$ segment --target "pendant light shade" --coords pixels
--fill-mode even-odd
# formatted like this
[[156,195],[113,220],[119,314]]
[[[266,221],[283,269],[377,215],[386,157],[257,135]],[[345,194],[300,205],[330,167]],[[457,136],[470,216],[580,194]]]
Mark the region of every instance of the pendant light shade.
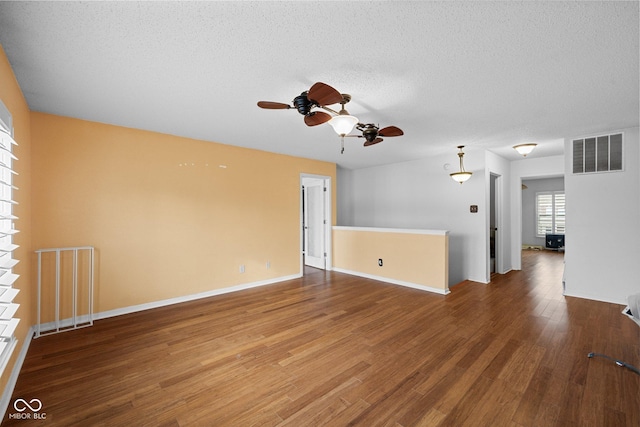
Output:
[[332,118],[329,123],[333,128],[336,133],[341,136],[347,135],[352,131],[354,126],[358,123],[359,119],[353,116],[346,114],[341,114]]
[[537,144],[533,143],[527,143],[523,144],[520,144],[512,147],[520,154],[526,157],[528,153],[529,154],[536,148]]
[[463,162],[463,158],[464,154],[462,150],[465,146],[458,146],[459,151],[458,154],[460,165],[460,171],[452,173],[450,175],[452,179],[461,184],[467,181],[471,176],[473,172],[468,172],[464,170]]
[[352,131],[354,126],[359,122],[358,118],[352,116],[345,110],[343,104],[343,107],[339,114],[339,115],[333,117],[329,122],[329,123],[333,128],[336,133],[341,136],[344,136],[348,134]]
[[449,174],[455,181],[460,183],[461,184],[465,182],[471,177],[472,173],[470,172],[458,172],[454,173]]

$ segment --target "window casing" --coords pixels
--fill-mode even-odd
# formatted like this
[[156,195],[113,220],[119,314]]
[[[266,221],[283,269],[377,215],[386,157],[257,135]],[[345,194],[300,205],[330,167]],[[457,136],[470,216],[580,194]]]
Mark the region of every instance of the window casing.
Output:
[[543,237],[547,234],[565,234],[565,195],[564,191],[555,191],[553,192],[542,192],[536,193],[536,236]]

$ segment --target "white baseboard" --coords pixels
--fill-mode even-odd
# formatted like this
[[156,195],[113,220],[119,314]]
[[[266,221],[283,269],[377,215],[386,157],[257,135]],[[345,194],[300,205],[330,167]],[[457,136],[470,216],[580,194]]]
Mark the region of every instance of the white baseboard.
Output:
[[623,305],[623,306],[627,304],[625,300],[619,300],[612,298],[605,297],[571,292],[572,291],[567,291],[565,286],[565,292],[562,294],[566,297],[573,297],[585,299],[602,302],[610,303],[614,304]]
[[0,412],[2,415],[0,422],[4,420],[8,409],[11,402],[11,398],[21,369],[25,359],[35,331],[34,327],[31,327],[23,343],[19,354],[18,355],[10,376],[0,399]]
[[380,281],[425,291],[446,295],[450,293],[450,289],[440,289],[405,281],[379,276],[343,269],[334,267],[333,270],[337,272],[353,275],[366,278]]
[[[95,313],[92,320],[98,320],[152,309],[214,296],[253,288],[277,283],[302,277],[300,274],[295,274],[271,279],[211,290],[200,293],[187,295],[158,301],[131,306]],[[56,325],[54,321],[41,325],[42,334],[45,335],[47,331],[56,330]],[[70,328],[73,324],[72,319],[62,319],[59,323],[59,328]],[[77,318],[77,323],[84,323],[86,324],[90,322],[88,315],[84,315]]]

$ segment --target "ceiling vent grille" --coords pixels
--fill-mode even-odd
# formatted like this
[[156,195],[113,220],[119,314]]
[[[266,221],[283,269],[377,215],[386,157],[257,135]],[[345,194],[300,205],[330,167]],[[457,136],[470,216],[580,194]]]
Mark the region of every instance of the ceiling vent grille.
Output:
[[623,171],[622,161],[623,157],[623,136],[621,132],[617,134],[607,135],[573,140],[573,174],[594,173],[616,171]]

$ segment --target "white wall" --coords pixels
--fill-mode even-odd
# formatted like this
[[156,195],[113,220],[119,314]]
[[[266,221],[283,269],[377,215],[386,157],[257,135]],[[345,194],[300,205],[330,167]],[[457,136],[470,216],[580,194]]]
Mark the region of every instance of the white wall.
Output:
[[354,197],[353,190],[353,171],[342,167],[338,166],[336,171],[337,187],[337,192],[336,196],[337,204],[336,208],[337,220],[337,225],[348,226],[355,226],[354,211],[354,203],[351,203]]
[[[565,177],[565,189],[567,200],[567,236],[565,259],[565,271],[566,295],[624,304],[628,296],[640,292],[640,161],[639,128],[624,129],[624,171],[593,174],[577,174],[567,173]],[[571,171],[572,138],[565,139],[566,170]]]
[[[465,148],[464,166],[466,170],[473,172],[471,179],[462,185],[449,178],[449,173],[457,170],[459,166],[455,147],[450,154],[407,162],[349,171],[338,170],[338,225],[351,226],[420,229],[437,229],[449,231],[449,286],[454,285],[467,279],[480,282],[487,282],[488,226],[487,206],[488,178],[485,173],[485,156],[484,151]],[[478,205],[478,213],[470,213],[470,205]],[[449,164],[449,170],[444,169],[444,164]]]
[[[502,188],[497,191],[503,199],[505,213],[502,218],[504,261],[503,270],[521,269],[522,223],[522,179],[564,177],[567,206],[567,239],[565,257],[566,295],[624,304],[629,294],[640,293],[640,155],[638,128],[625,129],[625,171],[586,175],[565,174],[565,169],[571,172],[571,139],[565,140],[565,155],[540,158],[530,158],[509,162],[491,153],[465,148],[465,168],[475,173],[463,186],[453,182],[448,174],[458,168],[455,150],[449,155],[365,169],[338,171],[338,225],[402,228],[440,229],[450,231],[449,286],[467,279],[480,282],[487,282],[490,174],[500,175]],[[473,215],[469,210],[471,204],[479,205],[479,212]],[[445,163],[450,165],[449,171],[444,169]]]
[[512,161],[510,165],[511,169],[511,180],[510,185],[511,201],[511,256],[512,268],[516,270],[521,270],[522,226],[522,179],[533,178],[543,178],[564,176],[565,166],[565,155],[556,156],[537,158],[526,158],[522,160]]

